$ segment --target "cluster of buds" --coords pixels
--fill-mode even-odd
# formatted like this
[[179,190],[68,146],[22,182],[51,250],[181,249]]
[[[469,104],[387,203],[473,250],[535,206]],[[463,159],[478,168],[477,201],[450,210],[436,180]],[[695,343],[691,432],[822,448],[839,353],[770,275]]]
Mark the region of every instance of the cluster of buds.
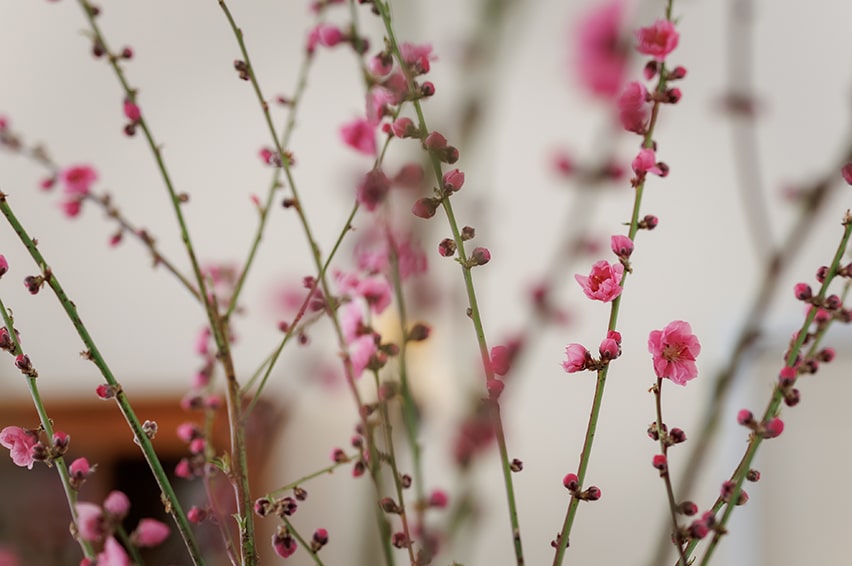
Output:
[[621,334],[613,329],[607,332],[607,336],[601,343],[599,347],[600,358],[594,358],[591,354],[584,346],[574,343],[568,345],[565,350],[566,354],[566,359],[562,364],[564,370],[568,373],[573,373],[586,370],[591,371],[598,371],[606,367],[610,361],[618,358],[621,354]]
[[298,508],[298,504],[295,498],[287,496],[281,498],[271,499],[267,497],[258,498],[254,503],[254,511],[258,516],[263,517],[274,515],[281,517],[289,517],[294,515]]
[[585,490],[581,490],[578,477],[575,473],[568,473],[563,479],[563,486],[576,498],[583,501],[595,501],[601,498],[601,490],[595,486],[591,486]]
[[762,422],[758,422],[751,411],[747,409],[743,409],[738,412],[737,419],[739,424],[753,431],[753,433],[766,439],[775,438],[781,435],[784,429],[784,422],[777,416],[769,418]]
[[686,434],[681,428],[673,428],[669,432],[667,425],[658,426],[657,422],[655,421],[648,426],[647,433],[649,438],[654,441],[657,442],[661,440],[666,447],[682,443],[686,440]]

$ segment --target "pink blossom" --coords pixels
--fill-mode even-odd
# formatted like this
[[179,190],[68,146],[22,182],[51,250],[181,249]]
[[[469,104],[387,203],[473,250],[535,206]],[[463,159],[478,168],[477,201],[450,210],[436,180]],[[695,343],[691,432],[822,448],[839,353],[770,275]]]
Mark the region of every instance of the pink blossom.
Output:
[[185,479],[191,479],[193,476],[192,466],[187,458],[182,458],[178,463],[175,468],[175,476]]
[[350,302],[344,305],[340,313],[340,321],[344,337],[347,343],[353,343],[361,334],[361,330],[364,326],[361,306],[356,302]]
[[4,255],[0,254],[0,277],[2,277],[7,271],[8,273],[9,266],[8,262]]
[[126,516],[130,507],[130,502],[126,494],[121,491],[113,490],[108,495],[104,501],[103,508],[110,514],[120,519]]
[[393,122],[391,126],[391,130],[396,137],[401,138],[405,138],[414,136],[417,134],[418,130],[414,124],[412,119],[407,117],[400,117]]
[[379,54],[368,60],[368,68],[370,73],[377,77],[382,77],[388,75],[393,68],[393,61],[391,57],[387,56],[387,54]]
[[622,288],[620,284],[623,275],[624,267],[619,263],[610,265],[606,260],[600,260],[593,265],[589,276],[575,275],[575,279],[581,286],[584,292],[589,299],[605,302],[610,302],[620,295]]
[[123,108],[124,114],[131,122],[136,123],[141,119],[141,112],[138,106],[132,101],[128,99],[124,99]]
[[89,165],[74,165],[66,168],[60,171],[59,177],[64,186],[65,193],[70,196],[75,197],[82,197],[88,194],[93,183],[98,179],[98,175],[93,167]]
[[196,424],[192,422],[186,422],[179,424],[176,430],[177,437],[187,444],[196,437],[201,436],[201,432]]
[[390,182],[381,169],[373,169],[364,176],[357,187],[357,199],[360,204],[366,207],[368,211],[374,211],[385,199],[390,187]]
[[677,46],[679,39],[679,35],[672,22],[660,18],[652,26],[640,28],[636,33],[637,41],[638,39],[637,51],[643,54],[653,56],[655,60],[662,62]]
[[106,541],[102,552],[97,555],[97,566],[130,566],[131,563],[122,545],[113,537],[109,537]]
[[14,463],[19,466],[32,469],[34,462],[32,455],[32,449],[38,441],[38,437],[36,433],[30,430],[15,426],[8,426],[0,431],[0,444],[10,450],[10,455]]
[[168,538],[170,531],[169,527],[162,522],[151,518],[142,518],[139,522],[135,530],[131,535],[131,540],[136,546],[143,547],[150,547],[157,546]]
[[622,29],[625,13],[623,0],[615,0],[595,6],[582,16],[573,37],[576,45],[575,65],[582,85],[593,95],[611,98],[615,97],[624,81],[628,66],[628,54],[625,43],[622,39]]
[[639,175],[646,173],[652,173],[658,175],[662,175],[663,171],[657,164],[654,149],[642,148],[632,162],[632,167],[635,173]]
[[391,290],[390,285],[386,279],[382,278],[373,277],[361,280],[358,286],[357,293],[366,300],[375,314],[381,314],[391,302]]
[[360,336],[350,343],[350,357],[352,365],[353,376],[359,378],[369,363],[373,355],[377,353],[377,348],[373,334],[369,333]]
[[77,526],[80,536],[85,540],[94,542],[100,540],[105,535],[105,523],[103,515],[103,511],[100,506],[87,502],[78,502],[74,504],[77,517]]
[[344,143],[363,154],[375,157],[377,150],[374,127],[363,118],[359,118],[342,126],[340,132]]
[[432,55],[432,48],[431,44],[426,44],[418,45],[410,43],[403,43],[400,47],[400,51],[404,62],[410,66],[419,74],[424,74],[429,72],[430,68],[430,60],[434,60],[437,58]]
[[391,246],[395,247],[398,269],[403,280],[426,271],[428,262],[426,255],[422,248],[408,236],[389,235],[383,231],[375,230],[366,234],[355,246],[355,252],[358,268],[366,273],[390,273],[390,260]]
[[565,347],[566,359],[562,364],[564,370],[568,373],[574,373],[586,369],[586,363],[589,353],[585,347],[579,344],[573,343]]
[[618,99],[617,103],[620,121],[625,130],[637,133],[643,133],[650,115],[650,109],[648,105],[648,92],[644,85],[636,81],[631,81],[626,87]]
[[388,106],[395,105],[400,99],[400,95],[385,87],[377,86],[368,91],[366,110],[367,121],[372,125],[377,125],[384,116],[388,114]]
[[655,330],[650,333],[648,341],[648,348],[653,357],[654,368],[657,376],[661,378],[668,378],[675,383],[683,386],[688,381],[696,377],[698,373],[695,361],[701,349],[700,344],[696,336],[692,333],[690,325],[686,322],[678,320],[670,323],[662,330]]

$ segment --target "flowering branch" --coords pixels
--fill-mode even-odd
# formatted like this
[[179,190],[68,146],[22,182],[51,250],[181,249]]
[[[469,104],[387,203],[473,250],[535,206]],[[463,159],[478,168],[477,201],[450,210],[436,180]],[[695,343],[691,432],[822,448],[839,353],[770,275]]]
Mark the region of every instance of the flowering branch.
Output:
[[[591,277],[577,277],[588,297],[597,300],[612,302],[608,326],[608,339],[612,339],[612,332],[619,336],[616,329],[624,285],[631,270],[627,261],[639,229],[653,229],[657,223],[656,217],[646,216],[640,219],[641,203],[648,173],[666,176],[668,167],[655,162],[654,141],[653,136],[661,104],[676,102],[680,96],[680,90],[667,88],[668,81],[685,76],[685,70],[667,70],[664,59],[677,45],[678,35],[671,22],[672,1],[668,0],[665,20],[659,20],[654,26],[639,30],[639,52],[655,56],[655,61],[648,65],[659,76],[656,87],[650,98],[653,102],[648,120],[645,104],[650,95],[643,94],[644,88],[640,83],[631,83],[619,100],[621,122],[626,129],[643,135],[642,148],[632,165],[636,176],[632,182],[635,188],[634,201],[627,238],[613,237],[612,246],[621,263],[611,267],[605,260],[594,265]],[[559,566],[563,561],[575,515],[580,501],[589,499],[583,488],[603,397],[606,380],[610,365],[601,345],[602,358],[597,365],[590,366],[583,360],[566,366],[567,372],[593,368],[597,373],[596,386],[578,470],[575,475],[577,486],[570,490],[572,494],[561,531],[555,543],[556,551],[553,564]],[[595,487],[596,498],[600,497],[600,490]],[[584,359],[589,355],[583,347]],[[653,37],[650,42],[642,36]]]
[[[814,306],[810,308],[800,329],[796,334],[787,354],[778,382],[760,421],[755,422],[748,446],[742,459],[723,490],[723,495],[718,498],[711,509],[715,515],[725,506],[721,519],[716,520],[714,528],[715,533],[700,562],[702,566],[708,564],[722,536],[726,532],[725,528],[735,506],[745,499],[741,495],[743,483],[747,478],[753,460],[759,447],[764,439],[777,437],[783,429],[783,424],[778,417],[782,402],[792,403],[798,402],[798,392],[793,389],[798,373],[804,370],[798,366],[802,362],[801,349],[811,336],[809,329],[819,315],[819,310],[824,308],[830,312],[837,312],[842,306],[841,300],[836,296],[827,297],[828,288],[832,281],[840,272],[840,264],[852,233],[852,216],[848,210],[843,219],[844,232],[833,259],[826,271],[821,270],[822,281],[819,293],[813,297],[798,285],[796,290],[799,297],[811,302]],[[751,419],[747,419],[741,414],[740,422],[749,427]],[[687,548],[688,557],[695,545],[691,543]],[[819,332],[826,331],[824,326]]]
[[[41,425],[47,437],[54,441],[54,447],[50,450],[55,454],[48,456],[47,465],[55,465],[58,474],[65,494],[73,524],[78,525],[78,518],[75,505],[77,500],[77,491],[72,484],[70,476],[62,454],[67,448],[67,437],[63,432],[61,437],[54,434],[53,422],[49,417],[43,402],[36,382],[37,374],[30,364],[29,357],[24,354],[19,341],[18,334],[14,326],[14,321],[0,298],[0,310],[5,326],[0,332],[0,338],[7,337],[11,344],[8,350],[10,354],[16,357],[16,364],[25,376],[32,400],[40,419]],[[88,558],[93,558],[95,554],[90,542],[84,538],[77,536],[77,541],[84,555]]]
[[87,349],[85,354],[97,367],[106,381],[106,391],[114,397],[143,454],[162,493],[165,503],[165,509],[172,517],[176,524],[194,564],[199,565],[204,563],[200,549],[191,530],[189,523],[148,436],[139,421],[120,385],[109,368],[82,321],[73,302],[69,299],[53,271],[49,269],[48,264],[9,206],[6,195],[0,191],[0,211],[28,251],[33,260],[42,271],[41,280],[51,287]]
[[[495,379],[471,273],[471,266],[475,265],[465,252],[463,239],[449,198],[442,198],[440,202],[449,223],[462,272],[469,303],[468,313],[473,323],[487,384]],[[491,405],[496,436],[501,459],[504,483],[509,509],[509,516],[512,529],[512,538],[516,561],[519,566],[524,563],[521,535],[512,477],[512,473],[498,399],[489,400]],[[389,46],[403,73],[410,92],[419,92],[408,65],[402,55],[392,26],[389,3],[378,0],[374,0],[374,5],[378,10],[383,21]],[[445,183],[440,160],[434,151],[430,151],[429,155],[432,169],[439,186],[444,187]],[[419,131],[425,136],[429,131],[420,102],[416,97],[412,102],[417,116]],[[451,163],[458,158],[452,155],[451,147],[438,141],[435,149],[439,151],[446,149]],[[490,253],[483,249],[480,253],[484,264],[490,257]]]

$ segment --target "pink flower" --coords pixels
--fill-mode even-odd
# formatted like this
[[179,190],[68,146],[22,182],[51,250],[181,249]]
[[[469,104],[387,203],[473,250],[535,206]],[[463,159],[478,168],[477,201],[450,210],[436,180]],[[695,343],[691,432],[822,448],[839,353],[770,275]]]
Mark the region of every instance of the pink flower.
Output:
[[347,343],[352,343],[360,336],[360,332],[364,325],[361,307],[357,302],[350,302],[345,304],[340,315],[340,321],[344,337]]
[[60,179],[64,186],[65,193],[70,196],[75,197],[82,197],[86,195],[90,192],[91,185],[98,179],[98,175],[93,167],[88,165],[77,165],[63,169],[59,174]]
[[390,187],[390,182],[381,169],[373,169],[366,174],[357,187],[357,199],[359,203],[366,207],[368,211],[374,211],[384,200]]
[[77,526],[80,536],[85,540],[94,542],[100,540],[105,535],[105,523],[103,515],[103,511],[100,506],[87,502],[76,502],[75,507],[77,518]]
[[642,148],[632,163],[632,167],[635,173],[639,175],[646,173],[652,173],[658,175],[662,175],[663,171],[657,164],[654,149]]
[[36,433],[30,430],[15,426],[7,426],[0,433],[0,444],[10,450],[10,455],[14,463],[19,466],[32,469],[34,462],[32,455],[32,449],[38,441],[38,437]]
[[588,350],[580,344],[572,343],[567,346],[565,350],[567,359],[561,364],[567,373],[574,373],[586,369],[586,361],[589,355]]
[[150,547],[157,546],[168,538],[170,531],[169,527],[165,524],[157,520],[149,518],[145,518],[140,520],[135,530],[131,535],[131,540],[136,546],[143,547]]
[[391,302],[391,290],[390,285],[386,279],[382,278],[373,277],[361,280],[358,286],[357,293],[366,300],[375,314],[381,314]]
[[108,495],[104,501],[103,508],[110,514],[120,519],[125,517],[129,510],[130,502],[126,494],[117,490],[113,490]]
[[130,561],[122,545],[113,537],[109,537],[106,541],[102,552],[97,555],[97,566],[130,566]]
[[604,302],[610,302],[620,295],[622,288],[620,284],[623,275],[624,267],[620,263],[611,265],[606,260],[600,260],[593,265],[589,276],[575,275],[575,279],[580,284],[588,298]]
[[0,277],[2,277],[7,271],[8,273],[9,266],[8,262],[4,255],[0,254]]
[[677,47],[679,39],[679,35],[671,21],[660,19],[655,22],[653,26],[641,28],[635,33],[638,41],[637,50],[640,53],[652,56],[658,61],[662,61]]
[[600,5],[596,5],[580,19],[576,32],[572,36],[576,42],[576,69],[582,85],[593,95],[611,98],[615,97],[624,81],[628,65],[628,52],[621,36],[624,14],[624,1],[615,0]]
[[401,97],[398,94],[387,88],[378,86],[371,88],[367,95],[366,116],[369,123],[376,126],[388,112],[388,106],[395,105]]
[[373,355],[377,353],[377,348],[374,337],[371,333],[362,335],[358,337],[350,343],[350,356],[354,378],[360,377],[366,367],[369,363]]
[[626,87],[620,96],[617,102],[620,120],[625,130],[637,133],[644,133],[645,128],[650,115],[650,110],[647,103],[648,97],[648,92],[644,85],[636,81],[631,81]]
[[430,68],[430,60],[434,60],[437,58],[432,55],[432,48],[431,44],[426,44],[418,45],[410,43],[403,43],[400,47],[400,51],[404,62],[413,68],[417,74],[424,74],[429,72]]
[[374,130],[374,127],[363,118],[359,118],[342,126],[340,132],[344,142],[357,151],[366,155],[375,156],[377,151],[377,147]]
[[648,343],[649,352],[652,354],[654,367],[657,376],[661,378],[668,378],[675,383],[683,386],[688,381],[696,377],[698,372],[695,361],[701,349],[698,339],[692,332],[689,323],[682,321],[673,321],[662,330],[655,330],[650,333]]

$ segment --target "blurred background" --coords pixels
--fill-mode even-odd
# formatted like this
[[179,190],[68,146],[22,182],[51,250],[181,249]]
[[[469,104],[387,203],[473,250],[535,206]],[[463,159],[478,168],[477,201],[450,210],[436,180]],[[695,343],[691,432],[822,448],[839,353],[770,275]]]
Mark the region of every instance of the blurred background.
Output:
[[[657,230],[639,233],[620,315],[624,354],[612,367],[587,482],[601,487],[603,498],[577,513],[568,564],[660,564],[659,542],[667,537],[665,490],[650,462],[658,448],[645,433],[654,416],[647,334],[677,319],[688,320],[702,344],[698,378],[684,387],[664,387],[665,420],[697,439],[718,376],[730,361],[743,327],[755,322],[761,334],[738,364],[729,399],[720,408],[721,428],[691,493],[702,511],[710,506],[743,453],[748,433],[734,421],[740,407],[763,412],[789,339],[804,317],[790,289],[830,261],[841,234],[840,220],[852,201],[838,171],[850,153],[852,6],[843,0],[796,3],[675,1],[680,43],[668,62],[687,67],[680,103],[663,107],[655,138],[670,175],[648,181],[642,211],[660,218]],[[437,94],[424,104],[429,125],[459,147],[467,182],[453,201],[460,224],[476,227],[475,244],[490,248],[493,261],[473,272],[490,345],[525,341],[502,398],[510,455],[525,464],[515,478],[527,564],[548,564],[569,497],[560,480],[577,465],[594,385],[592,373],[566,375],[560,366],[565,345],[576,341],[593,350],[605,333],[609,307],[586,300],[572,276],[609,253],[609,235],[626,232],[633,195],[627,175],[616,181],[595,174],[611,164],[628,170],[640,138],[618,131],[611,98],[591,92],[578,69],[579,37],[591,14],[612,2],[403,0],[392,4],[399,39],[432,44],[436,57],[429,75]],[[130,45],[135,57],[123,65],[179,191],[190,195],[184,210],[199,258],[205,265],[240,266],[248,251],[259,217],[251,195],[265,196],[272,172],[257,157],[270,140],[253,92],[232,68],[240,52],[217,2],[155,2],[142,4],[104,3],[99,21],[113,50]],[[173,425],[197,417],[178,408],[201,362],[193,347],[206,318],[191,296],[132,239],[109,246],[116,225],[88,202],[77,219],[64,217],[59,194],[38,188],[45,169],[14,151],[0,151],[0,187],[61,281],[130,399],[160,423],[160,445],[172,465],[183,455]],[[190,269],[161,179],[142,136],[125,136],[121,89],[105,61],[93,59],[85,19],[75,2],[0,2],[0,113],[28,147],[42,142],[56,164],[92,164],[100,174],[95,192],[109,191],[120,211],[155,237],[160,250],[187,274]],[[842,560],[852,525],[848,409],[852,332],[836,326],[825,343],[838,349],[837,360],[801,382],[802,404],[783,411],[785,434],[761,447],[757,462],[763,479],[749,487],[750,503],[736,511],[716,559],[717,564],[790,566]],[[395,191],[391,219],[425,250],[430,271],[410,284],[412,318],[431,323],[434,335],[412,352],[412,380],[422,407],[427,487],[448,490],[451,509],[428,512],[433,525],[446,525],[458,493],[471,493],[472,517],[434,563],[476,565],[514,563],[497,451],[491,449],[462,474],[454,462],[453,443],[465,416],[485,392],[457,264],[435,253],[448,228],[440,216],[426,222],[409,217],[417,193]],[[326,321],[310,327],[308,345],[289,345],[264,396],[269,408],[255,435],[256,496],[328,465],[332,447],[347,447],[358,419]],[[51,292],[30,296],[19,280],[38,271],[10,228],[0,222],[0,250],[12,265],[0,288],[35,367],[48,411],[73,438],[69,455],[102,462],[104,473],[80,495],[97,503],[123,476],[131,434],[101,442],[74,433],[107,407],[93,392],[101,379]],[[373,163],[340,143],[339,126],[364,114],[364,86],[352,49],[340,47],[317,52],[291,144],[302,203],[324,254],[330,250],[352,206],[357,180]],[[246,380],[281,339],[278,323],[293,316],[284,303],[314,271],[296,216],[277,203],[235,321],[237,373]],[[367,478],[352,479],[347,468],[304,485],[311,494],[293,520],[306,534],[325,526],[332,540],[322,552],[326,564],[378,564],[371,548],[373,491]],[[307,2],[256,2],[232,4],[266,98],[293,93],[308,31],[316,23]],[[47,529],[21,531],[20,510],[40,519],[52,498],[19,495],[55,487],[3,458],[1,489],[19,494],[0,521],[0,542],[28,556],[27,564],[76,564],[75,553],[35,558]],[[0,425],[37,425],[22,379],[9,358],[1,367]],[[622,2],[618,8],[623,35],[662,16],[663,2]],[[367,237],[375,218],[361,210],[334,267],[352,269],[356,243]],[[382,44],[380,22],[361,6],[357,18],[375,53]],[[386,160],[390,171],[418,157],[415,143],[393,143]],[[531,291],[549,277],[553,310],[537,314]],[[671,450],[669,465],[678,479],[694,441]],[[803,230],[795,229],[815,186],[824,197]],[[766,290],[764,272],[777,249],[785,266]],[[188,505],[203,504],[202,493],[176,479]],[[351,20],[348,7],[334,6],[327,19],[344,27]],[[643,60],[630,60],[624,80],[640,80]],[[766,317],[749,310],[761,293],[769,302]],[[289,109],[273,106],[273,119],[281,128]],[[397,323],[390,313],[377,322],[391,334]],[[570,175],[559,171],[559,157],[574,164]],[[183,563],[179,553],[152,563]],[[274,519],[259,521],[271,535]],[[311,563],[298,552],[290,563]]]

